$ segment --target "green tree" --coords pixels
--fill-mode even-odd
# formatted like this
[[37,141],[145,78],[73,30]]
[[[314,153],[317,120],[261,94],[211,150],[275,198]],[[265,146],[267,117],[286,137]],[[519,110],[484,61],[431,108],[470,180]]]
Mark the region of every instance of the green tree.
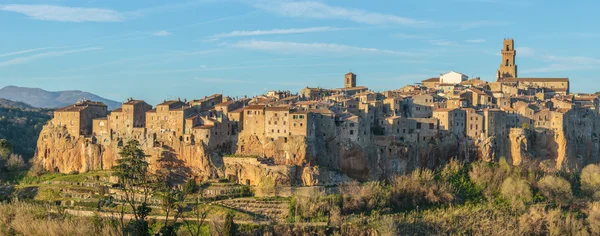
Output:
[[[121,159],[117,160],[117,165],[113,166],[113,175],[118,177],[120,183],[123,191],[125,204],[121,204],[121,213],[120,222],[123,235],[127,234],[128,227],[133,235],[149,235],[147,217],[150,213],[151,209],[148,205],[151,181],[148,175],[148,163],[146,160],[146,155],[140,147],[139,141],[131,140],[123,147],[119,153]],[[124,221],[125,207],[126,203],[133,211],[134,218],[126,225]]]
[[225,221],[224,222],[222,231],[222,235],[226,236],[230,236],[235,235],[235,224],[233,221],[234,216],[233,212],[229,211],[225,217]]
[[13,149],[11,144],[5,139],[0,139],[0,158],[4,159],[6,158],[12,153]]

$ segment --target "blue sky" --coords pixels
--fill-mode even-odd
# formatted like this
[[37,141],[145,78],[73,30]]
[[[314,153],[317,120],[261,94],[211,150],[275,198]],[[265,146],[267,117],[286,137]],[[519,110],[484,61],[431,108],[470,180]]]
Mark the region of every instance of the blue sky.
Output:
[[297,91],[306,86],[341,87],[343,75],[350,70],[358,75],[358,83],[377,91],[398,88],[452,70],[491,81],[500,63],[500,53],[503,37],[515,38],[519,77],[570,77],[573,92],[600,92],[598,76],[600,69],[600,30],[599,1],[469,0],[372,1],[342,0],[321,1],[231,0],[170,1],[164,0],[80,0],[14,1],[0,0],[0,87],[11,85],[37,87],[53,91],[74,89],[88,91],[120,102],[131,96],[155,104],[165,99],[196,99],[216,92],[231,96],[254,95],[275,89]]

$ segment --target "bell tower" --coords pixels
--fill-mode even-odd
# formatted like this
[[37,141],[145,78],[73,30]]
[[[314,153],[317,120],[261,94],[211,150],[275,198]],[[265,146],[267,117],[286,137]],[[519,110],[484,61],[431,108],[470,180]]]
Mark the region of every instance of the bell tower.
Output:
[[497,79],[498,81],[504,78],[517,78],[517,66],[515,60],[516,56],[516,52],[514,48],[514,39],[504,39],[503,47],[501,51],[502,59],[499,69],[497,72]]
[[345,74],[344,83],[344,88],[351,88],[356,87],[356,75],[351,72]]

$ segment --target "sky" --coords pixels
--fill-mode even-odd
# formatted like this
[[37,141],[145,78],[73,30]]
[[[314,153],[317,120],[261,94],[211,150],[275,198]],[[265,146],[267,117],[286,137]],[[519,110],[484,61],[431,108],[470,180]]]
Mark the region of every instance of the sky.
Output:
[[376,91],[394,89],[451,71],[493,82],[501,61],[500,52],[504,38],[512,38],[516,41],[518,77],[568,77],[571,82],[571,92],[600,92],[600,26],[599,1],[519,0],[429,0],[409,1],[322,0],[302,1],[272,0],[50,0],[0,0],[0,87],[11,85],[40,88],[52,91],[65,90],[83,90],[117,101],[123,101],[130,97],[154,104],[170,99],[196,99],[216,93],[232,96],[258,95],[270,90],[288,90],[296,92],[305,87],[337,88],[343,86],[343,75],[349,71],[357,74],[357,83]]

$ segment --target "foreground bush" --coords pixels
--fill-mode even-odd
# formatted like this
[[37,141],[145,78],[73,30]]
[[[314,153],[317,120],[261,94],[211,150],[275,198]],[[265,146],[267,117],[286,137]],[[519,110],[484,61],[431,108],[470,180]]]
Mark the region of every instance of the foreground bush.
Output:
[[571,203],[573,197],[571,188],[571,184],[566,180],[560,177],[550,175],[544,177],[538,182],[538,186],[541,192],[545,197],[559,205],[567,205]]
[[600,166],[594,164],[590,164],[584,168],[581,173],[581,188],[584,192],[590,196],[593,196],[596,200],[600,200]]
[[0,203],[0,235],[29,235],[34,236],[38,235],[51,236],[74,235],[118,235],[119,231],[108,222],[101,219],[93,220],[89,218],[79,217],[74,217],[60,212],[58,208],[54,207],[37,205],[29,203],[16,202],[14,203]]
[[390,192],[381,182],[369,182],[364,184],[360,184],[356,182],[350,183],[352,184],[345,185],[340,188],[342,195],[343,202],[342,203],[342,212],[347,214],[352,213],[369,212],[376,209],[385,211],[388,206],[388,202],[390,197]]
[[500,161],[498,164],[494,164],[485,162],[477,162],[471,164],[471,169],[468,174],[470,179],[476,186],[482,190],[484,197],[489,200],[493,200],[496,195],[500,192],[500,189],[506,178],[512,175],[513,171],[513,167],[508,164],[505,159],[500,159]]
[[450,186],[446,184],[437,182],[434,177],[433,171],[429,170],[417,170],[409,175],[396,177],[392,184],[391,199],[392,205],[398,209],[411,209],[419,206],[439,204],[448,204],[456,199]]
[[522,179],[518,178],[509,177],[503,182],[501,189],[501,193],[504,198],[509,200],[514,211],[515,210],[521,210],[525,209],[526,205],[531,202],[533,197],[530,186],[528,182]]

